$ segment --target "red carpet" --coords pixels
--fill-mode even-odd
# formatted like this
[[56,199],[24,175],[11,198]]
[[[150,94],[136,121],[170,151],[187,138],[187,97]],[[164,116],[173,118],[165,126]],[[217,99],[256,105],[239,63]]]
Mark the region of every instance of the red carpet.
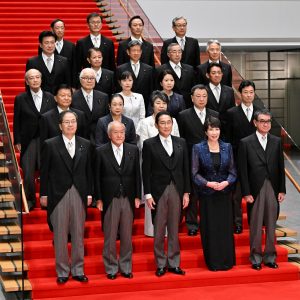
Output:
[[[181,226],[180,238],[182,253],[181,267],[187,271],[186,276],[177,276],[173,274],[167,274],[161,278],[154,276],[153,239],[143,236],[143,209],[139,210],[133,229],[134,234],[133,241],[134,248],[133,265],[134,278],[130,280],[119,277],[114,281],[108,281],[104,273],[104,268],[102,260],[103,235],[100,228],[100,213],[95,209],[89,209],[86,226],[85,243],[85,271],[91,281],[85,284],[78,283],[71,279],[64,287],[56,285],[56,279],[52,241],[52,235],[46,224],[46,212],[37,209],[24,217],[25,258],[29,267],[28,276],[33,286],[32,299],[60,299],[73,296],[74,300],[83,299],[88,295],[89,299],[146,299],[171,297],[175,299],[186,297],[190,299],[248,299],[254,295],[256,299],[268,298],[277,299],[280,293],[285,296],[294,291],[296,286],[300,284],[298,268],[287,262],[287,250],[278,247],[278,255],[279,269],[275,270],[265,268],[258,272],[251,269],[248,261],[249,249],[248,235],[246,218],[244,218],[245,232],[235,237],[237,264],[232,270],[225,272],[209,272],[204,264],[200,237],[187,237],[185,226]],[[94,2],[90,0],[57,1],[53,2],[40,0],[22,1],[0,1],[0,41],[1,45],[0,54],[0,86],[11,127],[13,114],[13,103],[15,95],[24,91],[24,71],[27,58],[37,54],[37,39],[40,31],[49,29],[50,22],[55,18],[62,18],[66,23],[66,39],[75,41],[79,38],[88,34],[85,18],[87,14],[98,10]],[[113,36],[105,23],[101,32],[109,37]]]

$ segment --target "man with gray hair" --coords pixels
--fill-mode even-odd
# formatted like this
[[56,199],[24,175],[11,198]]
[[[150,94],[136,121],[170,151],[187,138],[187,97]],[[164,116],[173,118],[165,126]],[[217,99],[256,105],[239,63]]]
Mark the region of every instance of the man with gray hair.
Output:
[[[97,207],[102,213],[102,223],[104,235],[103,260],[108,279],[115,280],[119,271],[123,277],[130,279],[133,277],[132,270],[132,239],[131,241],[134,208],[139,208],[141,196],[141,180],[140,175],[139,152],[137,146],[131,144],[125,143],[125,125],[118,121],[113,121],[108,126],[108,134],[110,141],[97,149],[96,155],[95,176],[95,186],[97,203]],[[120,235],[120,255],[117,259],[116,241],[118,230]]]
[[26,87],[27,91],[16,96],[14,104],[14,120],[13,125],[14,139],[14,143],[16,150],[21,152],[20,165],[23,171],[24,187],[29,209],[30,210],[34,208],[36,202],[35,179],[35,171],[40,169],[40,135],[39,122],[42,114],[56,107],[56,103],[52,94],[46,92],[41,89],[42,75],[40,71],[36,69],[29,69],[25,74]]
[[179,17],[175,17],[172,21],[172,28],[175,33],[175,37],[168,39],[163,42],[163,46],[161,52],[161,64],[168,63],[168,46],[172,43],[178,43],[182,50],[182,63],[190,65],[195,69],[200,63],[200,50],[199,45],[197,39],[190,37],[186,37],[187,25],[187,21],[185,17],[181,16]]
[[73,94],[71,107],[82,111],[85,113],[87,128],[87,136],[94,146],[95,143],[95,131],[98,119],[104,116],[108,113],[108,95],[100,91],[94,90],[96,79],[96,74],[94,70],[90,68],[84,68],[80,73],[79,77],[81,88]]
[[214,39],[207,41],[207,46],[206,51],[208,55],[209,59],[204,63],[196,67],[196,79],[197,83],[207,85],[209,84],[209,79],[207,76],[207,69],[210,63],[214,62],[215,63],[219,63],[221,66],[223,75],[221,83],[228,86],[232,87],[232,70],[230,65],[220,61],[221,55],[221,43],[217,40],[212,40]]

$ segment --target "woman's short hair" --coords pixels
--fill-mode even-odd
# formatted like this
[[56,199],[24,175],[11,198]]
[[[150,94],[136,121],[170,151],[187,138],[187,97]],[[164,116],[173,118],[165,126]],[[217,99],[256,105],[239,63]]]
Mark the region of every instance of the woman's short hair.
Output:
[[124,99],[122,95],[117,93],[114,94],[113,93],[109,99],[109,105],[111,105],[112,101],[116,98],[121,98],[123,102],[123,106],[124,104]]
[[159,99],[166,103],[167,105],[169,102],[169,100],[165,93],[161,92],[163,91],[156,90],[152,92],[150,98],[150,104],[152,108],[154,106],[154,102],[158,99]]
[[207,116],[209,117],[205,120],[204,125],[204,130],[206,133],[209,127],[213,128],[217,128],[221,129],[221,123],[219,119],[215,117],[211,116]]

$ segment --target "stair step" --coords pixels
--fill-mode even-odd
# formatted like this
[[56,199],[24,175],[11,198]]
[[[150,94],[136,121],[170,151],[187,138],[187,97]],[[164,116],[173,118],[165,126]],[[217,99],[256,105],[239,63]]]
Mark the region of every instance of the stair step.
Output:
[[0,160],[6,159],[6,155],[4,153],[0,152]]
[[[13,279],[1,276],[0,275],[0,280],[3,288],[5,292],[13,292],[22,291],[22,279]],[[30,282],[28,279],[24,279],[24,290],[27,291],[31,291],[32,289],[32,287]]]
[[0,226],[0,236],[9,235],[14,235],[21,234],[21,229],[19,225],[15,224],[16,225],[12,225]]
[[276,229],[276,237],[290,237],[297,236],[297,231],[295,231],[295,230],[284,227],[279,227],[277,228]]
[[296,254],[300,253],[300,244],[296,243],[293,243],[284,241],[280,241],[279,243],[281,247],[283,247],[287,250],[289,254]]
[[0,194],[0,203],[3,202],[11,202],[15,200],[15,199],[14,195],[13,195],[9,193],[7,194]]
[[6,179],[2,180],[0,180],[0,188],[5,188],[13,186],[12,185],[10,181]]
[[[22,272],[22,260],[15,259],[17,260],[11,259],[7,259],[9,260],[0,260],[0,269],[2,273],[20,272]],[[26,262],[24,262],[23,265],[23,270],[26,271],[28,270],[28,266]]]
[[17,218],[18,216],[18,214],[16,210],[14,209],[0,209],[0,219],[13,218]]
[[9,171],[8,167],[4,166],[0,166],[0,174],[6,173],[10,172]]
[[22,242],[1,242],[0,245],[0,253],[15,253],[20,252],[22,248],[21,243]]

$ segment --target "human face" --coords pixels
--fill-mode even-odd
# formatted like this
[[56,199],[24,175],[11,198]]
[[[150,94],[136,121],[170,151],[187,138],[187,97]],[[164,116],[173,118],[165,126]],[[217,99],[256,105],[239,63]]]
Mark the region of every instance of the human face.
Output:
[[178,45],[174,46],[172,46],[168,52],[167,54],[170,60],[171,61],[176,64],[177,64],[181,61],[182,57],[182,50],[180,46]]
[[173,29],[176,35],[176,36],[180,37],[184,37],[186,34],[187,29],[187,25],[186,20],[182,18],[183,19],[180,19],[175,22],[175,26],[173,26]]
[[81,75],[80,81],[82,88],[86,91],[90,91],[94,88],[95,84],[95,78],[96,80],[95,72],[92,70],[85,70],[87,71],[83,71]]
[[137,62],[139,61],[142,53],[141,47],[140,45],[136,45],[127,50],[127,52],[131,60],[136,63]]
[[38,92],[41,86],[41,75],[39,71],[34,69],[27,71],[26,82],[30,89],[34,91],[34,92]]
[[220,58],[221,48],[218,44],[214,43],[210,44],[207,51],[209,56],[209,59],[213,61],[214,62],[219,60]]
[[241,96],[241,100],[246,106],[250,106],[253,102],[255,97],[255,91],[253,87],[251,86],[247,86],[242,89]]
[[168,115],[163,115],[159,117],[158,124],[155,124],[157,129],[158,129],[160,135],[161,135],[166,138],[167,137],[171,134],[172,130],[173,122],[172,118]]
[[254,123],[256,127],[258,132],[263,135],[265,135],[270,131],[271,127],[271,116],[262,114],[261,113],[258,117],[258,120],[254,120]]
[[122,124],[118,124],[114,123],[110,129],[109,135],[109,139],[110,137],[112,143],[118,147],[122,144],[124,143],[125,139],[125,126],[121,123]]
[[57,103],[57,104],[60,108],[64,110],[68,109],[71,104],[72,98],[71,90],[69,89],[60,89],[57,94],[54,98]]
[[118,97],[115,97],[112,101],[110,105],[110,109],[112,116],[118,116],[122,115],[124,106],[122,98]]
[[101,30],[102,26],[101,18],[99,17],[93,17],[89,19],[88,27],[90,31],[90,33],[97,36],[98,34],[99,36],[99,31]]
[[220,134],[220,128],[208,126],[208,128],[206,132],[207,138],[209,142],[213,142],[218,141]]
[[134,36],[136,38],[140,38],[142,34],[144,26],[141,20],[139,19],[136,19],[132,20],[130,29],[131,31],[132,36]]
[[59,21],[57,22],[56,22],[53,28],[53,31],[57,37],[58,40],[60,40],[64,37],[65,27],[63,22]]
[[96,51],[93,50],[91,54],[90,58],[87,58],[88,62],[90,63],[92,68],[97,69],[99,69],[102,65],[103,57],[101,53],[102,52]]
[[170,74],[166,74],[163,78],[163,79],[160,84],[161,84],[162,87],[164,91],[165,91],[169,92],[173,90],[175,82],[174,83],[174,79],[172,75]]
[[46,56],[50,56],[54,53],[55,49],[55,38],[51,36],[48,36],[43,38],[42,43],[40,43],[40,46],[43,52]]
[[166,111],[167,109],[167,103],[158,98],[154,101],[153,107],[153,111],[155,116],[158,112],[162,111]]
[[122,90],[122,91],[126,91],[127,92],[131,91],[133,84],[133,79],[132,77],[128,77],[128,78],[121,80],[120,83]]
[[208,77],[210,82],[214,85],[217,86],[219,85],[221,81],[223,76],[223,72],[222,72],[221,68],[215,66],[210,69],[210,73],[207,73],[207,77]]
[[204,89],[196,89],[191,97],[192,101],[196,107],[197,108],[201,110],[203,110],[205,107],[207,103],[207,97],[208,99],[207,91]]
[[63,134],[70,139],[75,135],[77,128],[77,122],[76,118],[73,113],[66,113],[63,118],[62,124],[59,124],[59,126]]

